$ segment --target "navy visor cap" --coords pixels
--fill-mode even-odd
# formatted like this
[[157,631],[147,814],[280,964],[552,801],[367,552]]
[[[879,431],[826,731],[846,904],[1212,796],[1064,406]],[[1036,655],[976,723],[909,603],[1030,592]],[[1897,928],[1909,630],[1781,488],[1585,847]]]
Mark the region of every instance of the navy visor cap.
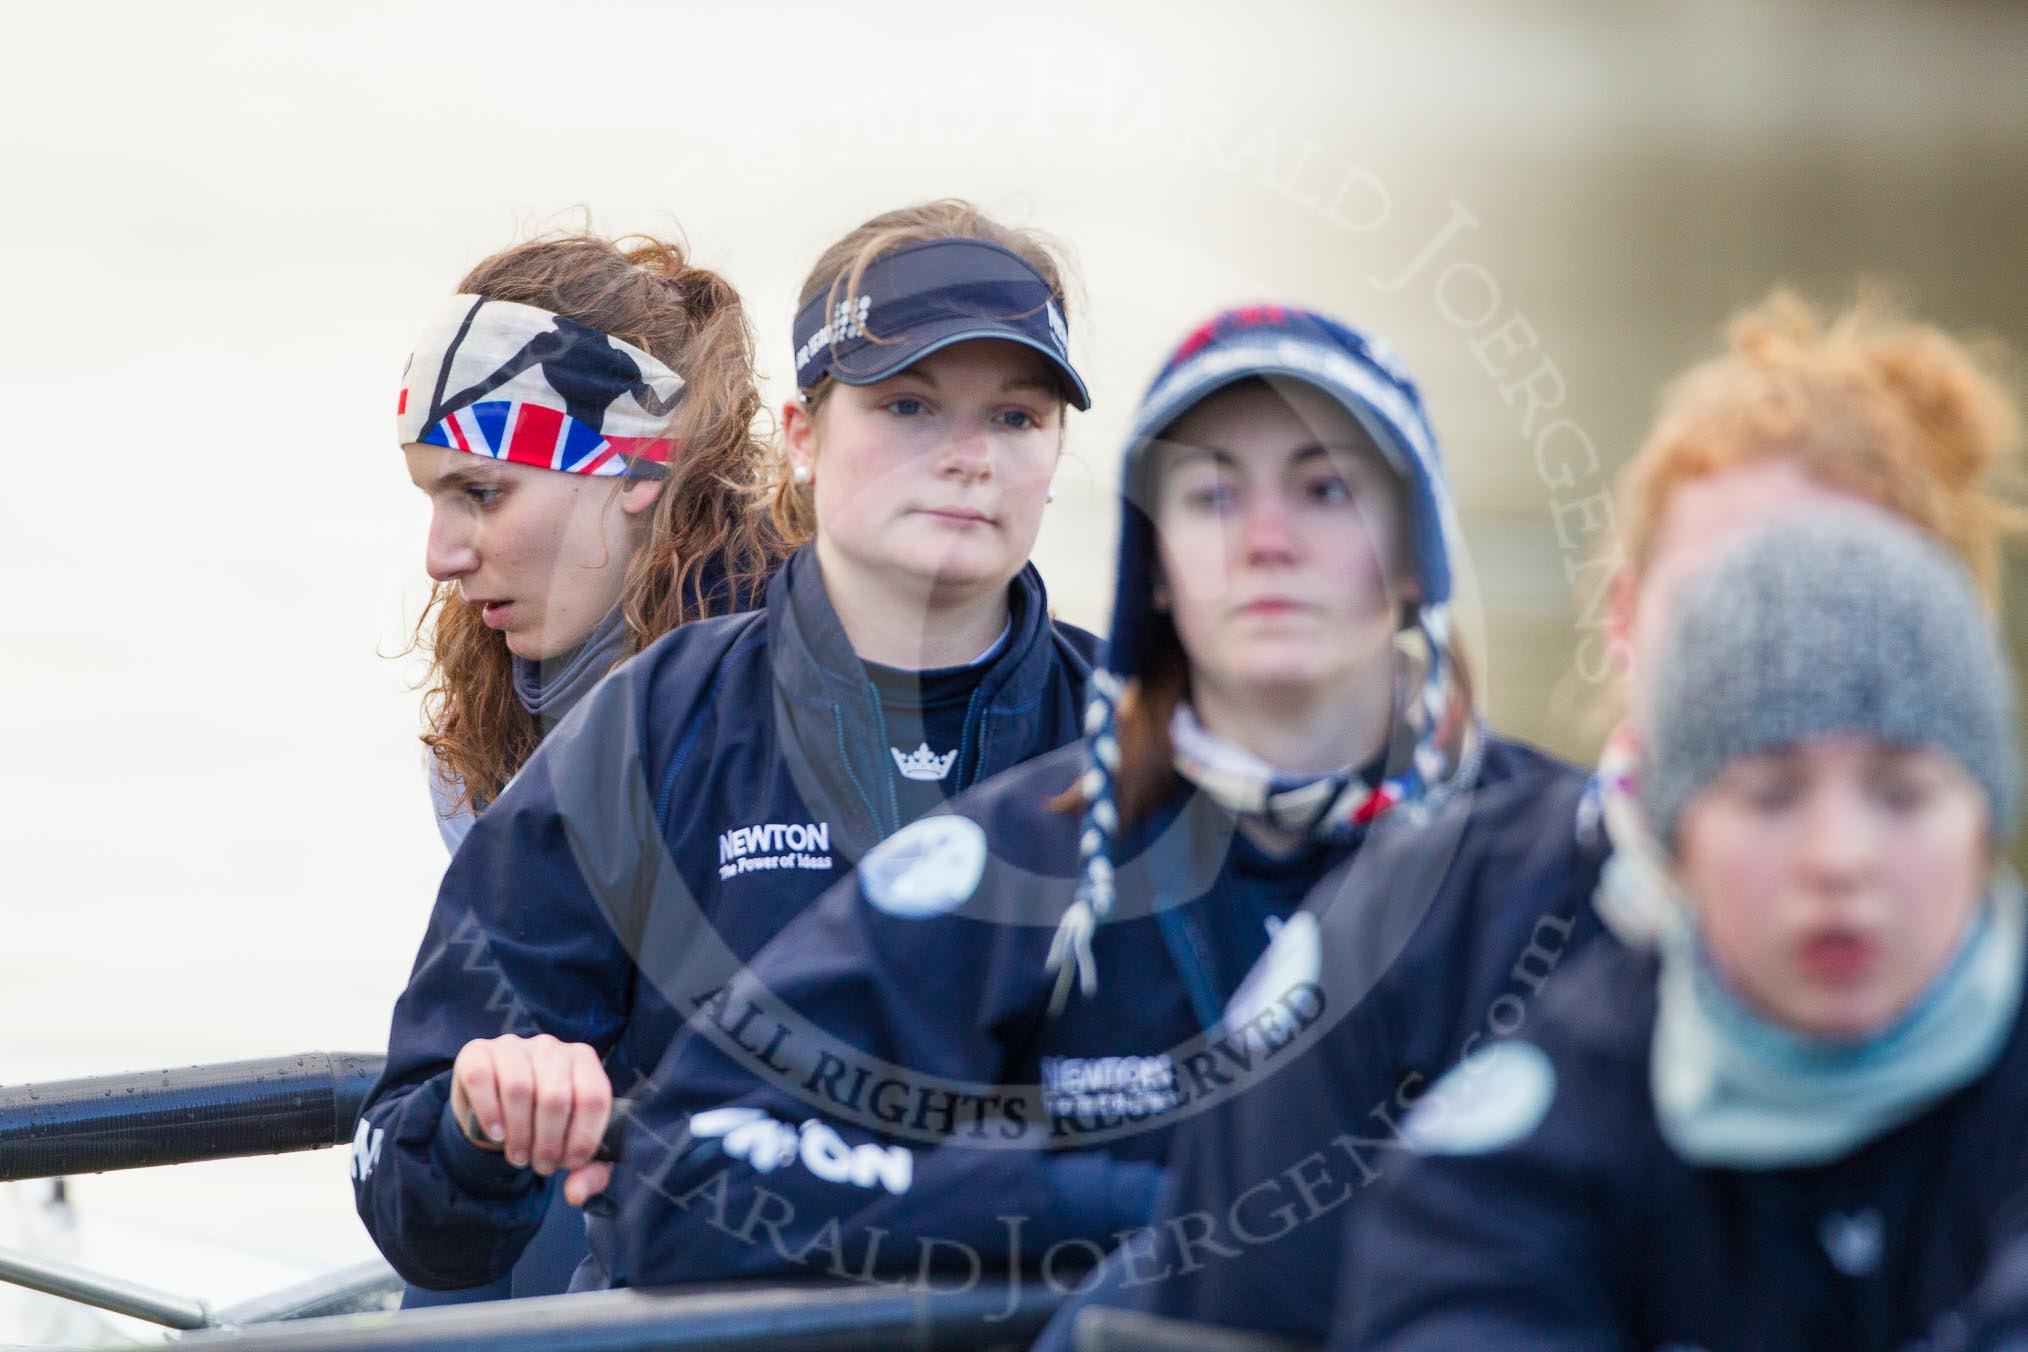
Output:
[[1069,403],[1082,412],[1090,407],[1089,391],[1069,360],[1067,324],[1046,280],[1022,258],[1001,246],[974,239],[952,238],[927,241],[898,249],[867,265],[855,295],[833,297],[837,287],[811,300],[797,315],[793,330],[798,388],[809,391],[826,375],[853,386],[870,385],[896,374],[929,355],[963,341],[986,338],[1015,342],[1043,354],[1057,371]]

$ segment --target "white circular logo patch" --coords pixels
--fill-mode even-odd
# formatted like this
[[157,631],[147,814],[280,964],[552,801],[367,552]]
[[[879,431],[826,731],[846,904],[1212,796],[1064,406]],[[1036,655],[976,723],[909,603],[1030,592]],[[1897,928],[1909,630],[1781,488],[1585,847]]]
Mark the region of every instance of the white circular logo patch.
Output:
[[1554,1100],[1557,1081],[1552,1063],[1542,1051],[1530,1043],[1509,1041],[1479,1050],[1446,1075],[1419,1102],[1403,1124],[1403,1141],[1419,1153],[1435,1155],[1477,1155],[1497,1151],[1527,1138],[1540,1124]]
[[971,818],[941,814],[913,822],[880,844],[861,861],[859,872],[863,894],[877,909],[902,919],[925,918],[954,910],[974,894],[983,875],[988,850],[983,830]]
[[1319,927],[1314,913],[1299,910],[1281,926],[1260,960],[1244,980],[1226,1010],[1225,1021],[1227,1028],[1240,1028],[1273,1007],[1299,986],[1316,983],[1321,973],[1321,947]]

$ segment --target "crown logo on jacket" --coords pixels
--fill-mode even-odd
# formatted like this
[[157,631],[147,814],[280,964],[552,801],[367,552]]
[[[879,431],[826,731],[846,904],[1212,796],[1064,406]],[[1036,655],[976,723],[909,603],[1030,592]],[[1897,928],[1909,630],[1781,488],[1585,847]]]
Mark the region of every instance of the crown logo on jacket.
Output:
[[905,755],[899,749],[889,748],[902,777],[916,781],[941,781],[948,775],[957,755],[956,749],[939,757],[923,742],[915,752]]

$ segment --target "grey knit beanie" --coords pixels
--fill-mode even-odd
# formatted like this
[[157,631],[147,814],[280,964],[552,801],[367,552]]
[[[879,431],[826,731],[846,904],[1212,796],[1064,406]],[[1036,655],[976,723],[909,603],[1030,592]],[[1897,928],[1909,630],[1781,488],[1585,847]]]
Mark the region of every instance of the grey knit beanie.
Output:
[[2017,823],[2020,772],[2011,675],[1966,569],[1932,541],[1883,511],[1853,505],[1760,529],[1684,584],[1654,678],[1652,716],[1639,773],[1640,800],[1659,841],[1673,850],[1681,812],[1689,799],[1735,758],[1826,736],[1860,733],[1894,745],[1934,747],[1957,759],[1988,797],[1995,848],[2004,848]]

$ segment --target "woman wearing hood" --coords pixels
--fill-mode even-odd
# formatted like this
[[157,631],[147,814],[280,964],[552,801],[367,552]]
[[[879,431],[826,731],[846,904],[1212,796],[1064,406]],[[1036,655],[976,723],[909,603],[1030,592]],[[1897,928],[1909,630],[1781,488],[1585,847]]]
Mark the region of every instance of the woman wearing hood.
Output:
[[1607,631],[1625,682],[1616,694],[1626,713],[1590,783],[1487,790],[1365,853],[1349,885],[1315,898],[1316,927],[1289,931],[1281,964],[1365,992],[1357,1011],[1249,1093],[1232,1098],[1180,1130],[1172,1163],[1176,1182],[1141,1262],[1111,1264],[1102,1301],[1165,1318],[1322,1340],[1345,1290],[1341,1277],[1345,1226],[1374,1186],[1403,1156],[1401,1121],[1416,1099],[1477,1048],[1526,1031],[1541,993],[1606,924],[1637,939],[1651,928],[1647,911],[1610,904],[1653,855],[1630,790],[1653,680],[1666,669],[1657,652],[1678,587],[1752,526],[1865,502],[1889,511],[1951,550],[1972,572],[1990,603],[1998,587],[1997,546],[2009,510],[1985,485],[2015,441],[2015,410],[1970,347],[1939,331],[1862,304],[1826,323],[1792,295],[1778,291],[1733,319],[1727,351],[1694,367],[1671,386],[1644,445],[1620,475]]
[[1967,1326],[2015,1280],[2028,1242],[2028,1042],[2021,996],[2028,945],[2020,888],[2003,856],[2018,820],[2020,774],[2012,683],[1990,622],[1962,565],[1885,512],[1854,506],[1759,530],[1685,584],[1661,644],[1632,791],[1656,864],[1624,879],[1611,905],[1645,912],[1640,945],[1598,944],[1560,978],[1525,1036],[1480,1051],[1440,1082],[1405,1122],[1412,1157],[1354,1222],[1334,1345],[1362,1349],[1798,1348],[1864,1352],[1963,1345]]
[[1264,305],[1217,316],[1184,341],[1141,403],[1125,458],[1115,621],[1079,743],[1007,773],[890,839],[702,1009],[649,1082],[619,1176],[618,1281],[647,1285],[774,1272],[869,1277],[1033,1263],[1061,1282],[1151,1215],[1171,1122],[1237,1093],[1339,1010],[1317,1005],[1315,988],[1259,985],[1234,1005],[1243,978],[1314,887],[1383,834],[1482,783],[1545,785],[1576,777],[1539,754],[1483,734],[1450,633],[1453,526],[1446,483],[1416,389],[1379,344],[1317,314]]

